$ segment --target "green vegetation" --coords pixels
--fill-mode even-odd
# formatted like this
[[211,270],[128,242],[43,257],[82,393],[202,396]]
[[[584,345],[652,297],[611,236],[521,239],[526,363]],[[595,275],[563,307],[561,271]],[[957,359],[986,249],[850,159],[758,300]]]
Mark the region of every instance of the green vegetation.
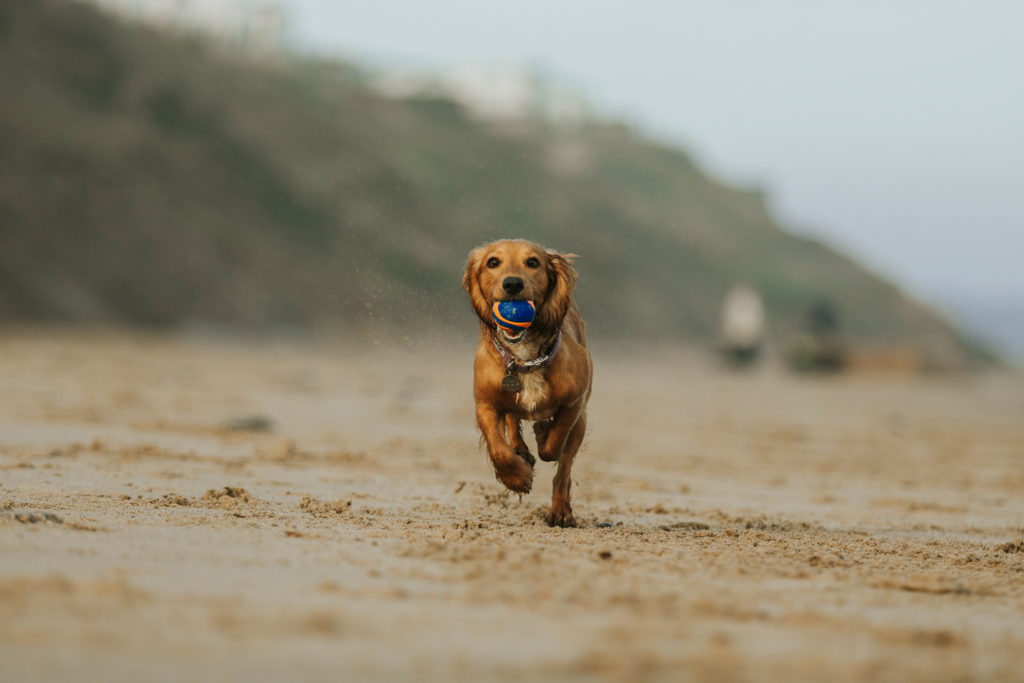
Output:
[[[778,228],[758,195],[728,187],[704,175],[683,153],[646,141],[619,124],[595,123],[569,132],[539,121],[502,131],[471,121],[455,103],[439,98],[387,99],[367,88],[353,67],[305,60],[260,64],[220,51],[195,38],[173,37],[111,19],[89,6],[55,0],[0,0],[0,270],[0,318],[166,325],[195,321],[241,326],[344,325],[352,329],[397,329],[414,320],[419,329],[439,327],[461,334],[474,328],[459,282],[465,254],[478,243],[500,237],[522,237],[581,255],[579,300],[594,334],[606,338],[713,339],[720,300],[730,285],[743,279],[761,288],[776,331],[795,326],[808,302],[829,296],[842,310],[847,331],[855,338],[962,349],[951,327],[882,280],[822,245]],[[569,171],[557,163],[557,151],[571,148],[582,161]]]

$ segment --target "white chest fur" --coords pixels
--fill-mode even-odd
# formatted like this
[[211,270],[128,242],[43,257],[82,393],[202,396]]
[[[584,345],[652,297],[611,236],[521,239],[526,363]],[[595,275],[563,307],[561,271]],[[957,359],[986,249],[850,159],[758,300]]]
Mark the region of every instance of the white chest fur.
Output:
[[[531,372],[520,373],[520,377],[523,383],[523,388],[516,396],[516,403],[526,414],[527,419],[545,419],[549,415],[537,415],[538,408],[546,402],[550,395],[550,386],[545,376],[544,369],[538,369]],[[520,362],[526,362],[539,357],[541,342],[537,340],[528,340],[509,349]]]
[[549,384],[541,371],[523,374],[521,377],[523,384],[523,389],[517,394],[517,404],[525,411],[532,416],[536,412],[539,405],[546,401],[549,396]]

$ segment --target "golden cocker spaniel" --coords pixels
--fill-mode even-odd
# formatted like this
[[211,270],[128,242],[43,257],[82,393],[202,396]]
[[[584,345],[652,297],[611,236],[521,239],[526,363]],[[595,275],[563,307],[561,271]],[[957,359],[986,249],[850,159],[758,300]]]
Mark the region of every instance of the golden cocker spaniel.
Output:
[[[477,420],[498,480],[515,493],[526,493],[531,490],[535,460],[523,439],[519,420],[532,420],[540,459],[559,463],[553,482],[552,506],[547,521],[550,526],[576,527],[570,504],[571,467],[586,431],[586,408],[591,392],[593,365],[586,343],[585,325],[572,295],[578,274],[571,264],[576,255],[558,253],[524,240],[499,240],[476,248],[470,253],[462,281],[480,321],[481,335],[474,362],[474,393]],[[508,330],[496,324],[492,313],[497,302],[531,302],[536,314],[526,330]]]

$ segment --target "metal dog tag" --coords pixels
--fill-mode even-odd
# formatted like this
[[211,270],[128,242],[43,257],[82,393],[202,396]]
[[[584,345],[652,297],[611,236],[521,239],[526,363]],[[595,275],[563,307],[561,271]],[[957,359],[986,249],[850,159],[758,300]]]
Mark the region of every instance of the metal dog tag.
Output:
[[520,377],[516,375],[510,374],[502,378],[502,389],[507,392],[512,393],[517,393],[521,391],[523,387],[523,383]]

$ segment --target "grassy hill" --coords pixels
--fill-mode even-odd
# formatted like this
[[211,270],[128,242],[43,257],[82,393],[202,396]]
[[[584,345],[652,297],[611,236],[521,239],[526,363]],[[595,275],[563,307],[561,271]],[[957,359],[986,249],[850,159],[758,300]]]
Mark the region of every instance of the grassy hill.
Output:
[[[373,93],[353,67],[303,60],[261,65],[213,48],[198,39],[172,37],[112,19],[87,5],[56,0],[0,0],[0,267],[0,319],[172,325],[195,321],[244,326],[312,326],[335,323],[358,329],[395,330],[414,322],[422,328],[473,329],[458,279],[470,247],[497,237],[523,237],[581,255],[579,299],[594,333],[605,337],[710,340],[716,332],[718,304],[730,284],[743,279],[762,289],[776,330],[793,325],[808,302],[825,295],[840,305],[848,333],[859,339],[962,348],[954,329],[883,280],[819,243],[788,234],[773,221],[759,195],[729,187],[703,174],[684,153],[644,140],[623,126],[597,122],[569,132],[541,122],[501,131],[474,122],[450,100],[425,98],[396,101]],[[558,160],[567,149],[580,161],[569,168]]]

